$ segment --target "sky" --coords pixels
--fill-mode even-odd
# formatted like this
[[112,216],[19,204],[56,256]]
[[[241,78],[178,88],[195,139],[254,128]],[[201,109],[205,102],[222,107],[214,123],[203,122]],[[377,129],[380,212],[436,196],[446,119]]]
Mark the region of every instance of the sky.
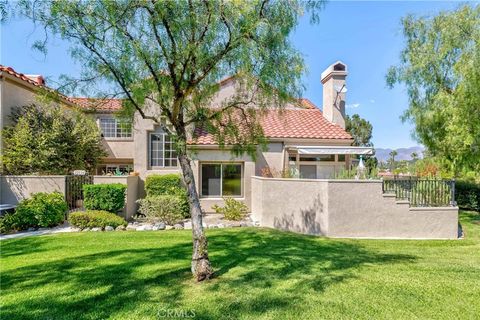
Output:
[[[378,148],[399,148],[419,145],[411,136],[413,126],[409,123],[402,123],[400,116],[408,105],[408,97],[403,87],[399,85],[393,89],[387,88],[385,78],[388,68],[399,63],[399,58],[404,42],[400,24],[401,18],[409,14],[420,16],[430,16],[444,10],[453,10],[459,6],[461,2],[413,1],[402,2],[398,1],[332,1],[327,3],[320,15],[320,22],[312,25],[307,17],[302,18],[291,38],[293,43],[304,56],[308,71],[304,78],[306,89],[303,96],[310,99],[318,106],[322,106],[322,88],[319,74],[338,59],[348,65],[347,90],[347,114],[358,114],[372,123],[373,127],[372,143]],[[61,74],[79,75],[81,67],[72,60],[68,52],[69,44],[59,39],[50,39],[47,57],[31,49],[32,44],[42,36],[41,29],[35,26],[29,21],[17,18],[0,26],[0,64],[13,67],[16,71],[27,74],[42,74],[48,81],[56,81]]]

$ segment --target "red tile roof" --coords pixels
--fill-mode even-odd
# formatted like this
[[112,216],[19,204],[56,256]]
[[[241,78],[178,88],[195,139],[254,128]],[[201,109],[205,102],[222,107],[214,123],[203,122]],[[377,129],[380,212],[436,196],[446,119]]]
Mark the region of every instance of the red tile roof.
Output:
[[43,84],[43,79],[41,76],[37,77],[37,81],[34,80],[30,77],[22,73],[17,72],[11,67],[0,65],[0,70],[1,72],[5,72],[24,81],[36,86],[40,87],[44,87]]
[[46,86],[45,82],[43,77],[39,75],[26,75],[22,73],[20,73],[16,71],[11,67],[3,66],[5,65],[0,65],[0,72],[4,72],[13,76],[23,81],[35,86],[39,88],[42,88],[61,97],[62,99],[71,103],[71,104],[75,104],[75,102],[70,98],[64,95],[53,89]]
[[80,108],[89,110],[108,111],[117,111],[121,109],[122,105],[122,99],[96,98],[73,97],[69,98],[76,103]]
[[[313,109],[296,109],[274,110],[276,109],[267,110],[264,116],[259,119],[265,134],[266,138],[288,138],[311,139],[353,139],[343,128],[338,125],[330,122],[324,118],[322,113],[318,108]],[[216,144],[214,137],[202,128],[196,128],[194,135],[195,138],[188,142],[191,144],[204,145]]]
[[[287,109],[283,110],[273,109],[267,110],[260,120],[264,133],[267,138],[294,138],[317,139],[351,139],[351,136],[341,127],[326,120],[323,116],[322,112],[308,99],[303,98],[299,100],[302,108]],[[68,97],[60,95],[65,99],[83,109],[103,111],[117,111],[121,109],[122,103],[122,99],[110,99],[75,97]],[[54,91],[42,84],[43,78],[37,76],[36,81],[26,75],[16,72],[13,68],[0,65],[0,71],[5,72],[35,86],[46,88],[47,90]],[[201,128],[195,130],[196,139],[188,142],[201,145],[216,144],[213,136]],[[222,80],[228,82],[232,77]]]

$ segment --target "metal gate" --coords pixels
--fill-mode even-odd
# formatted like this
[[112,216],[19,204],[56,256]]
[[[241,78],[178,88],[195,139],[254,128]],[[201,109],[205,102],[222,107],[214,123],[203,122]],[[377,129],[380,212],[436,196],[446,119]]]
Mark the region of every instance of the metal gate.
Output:
[[65,197],[70,211],[80,211],[84,210],[83,199],[83,185],[88,184],[93,184],[93,176],[85,175],[72,175],[70,176],[66,176],[66,188]]

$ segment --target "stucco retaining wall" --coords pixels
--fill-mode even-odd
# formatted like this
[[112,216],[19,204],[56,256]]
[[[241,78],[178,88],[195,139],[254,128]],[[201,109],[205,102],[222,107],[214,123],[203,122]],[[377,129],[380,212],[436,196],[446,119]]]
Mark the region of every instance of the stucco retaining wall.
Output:
[[[50,193],[56,191],[65,194],[66,188],[65,176],[0,176],[0,203],[5,204],[18,204],[21,200],[30,197],[31,193],[44,192]],[[127,219],[131,218],[137,211],[138,187],[139,176],[94,176],[94,184],[111,183],[119,183],[127,185],[126,205],[123,211],[123,215]]]
[[252,212],[254,218],[259,221],[261,226],[270,227],[309,234],[322,235],[330,237],[424,239],[456,239],[458,235],[458,207],[426,208],[410,208],[408,201],[396,201],[395,197],[382,194],[382,184],[381,180],[371,181],[341,180],[277,179],[256,177],[252,177]]
[[1,190],[0,195],[0,203],[5,204],[18,204],[18,202],[28,197],[33,193],[42,192],[46,192],[48,193],[57,191],[65,195],[65,176],[0,176],[0,186]]

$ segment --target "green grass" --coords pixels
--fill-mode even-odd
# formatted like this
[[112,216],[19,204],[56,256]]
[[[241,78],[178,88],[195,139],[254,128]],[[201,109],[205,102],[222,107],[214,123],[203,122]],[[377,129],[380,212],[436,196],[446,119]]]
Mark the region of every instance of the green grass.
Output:
[[194,283],[189,272],[189,260],[191,252],[190,231],[84,233],[62,234],[1,241],[1,319],[153,319],[168,315],[165,310],[173,310],[169,315],[191,315],[193,311],[197,319],[237,318],[250,319],[452,319],[478,319],[480,312],[480,216],[472,212],[462,212],[461,220],[467,239],[455,241],[357,240],[329,239],[287,233],[274,230],[248,228],[208,230],[211,259],[218,277],[205,283]]

